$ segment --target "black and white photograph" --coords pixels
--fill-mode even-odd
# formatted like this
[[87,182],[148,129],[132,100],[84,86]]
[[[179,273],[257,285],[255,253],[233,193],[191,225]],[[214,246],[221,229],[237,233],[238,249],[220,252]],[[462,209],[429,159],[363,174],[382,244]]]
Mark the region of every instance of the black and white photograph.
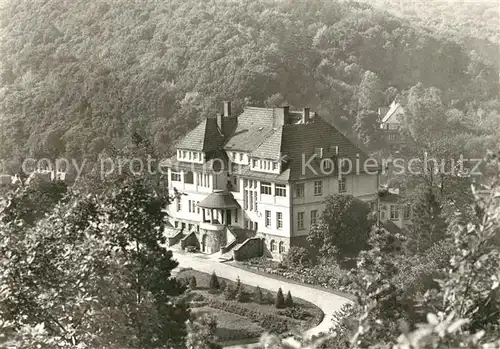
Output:
[[0,349],[500,349],[500,0],[0,0]]

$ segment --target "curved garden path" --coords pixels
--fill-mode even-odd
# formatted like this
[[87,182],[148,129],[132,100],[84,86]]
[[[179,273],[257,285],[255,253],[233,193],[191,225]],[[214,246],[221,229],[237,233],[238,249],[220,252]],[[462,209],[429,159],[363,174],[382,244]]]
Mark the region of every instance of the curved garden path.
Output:
[[327,333],[333,325],[333,315],[336,311],[340,310],[343,305],[352,301],[344,297],[325,291],[319,289],[280,280],[253,273],[221,262],[208,255],[185,253],[181,251],[173,251],[173,256],[179,263],[179,268],[191,268],[202,272],[209,273],[215,272],[218,276],[236,281],[238,275],[242,283],[252,286],[257,286],[275,292],[276,292],[280,286],[285,294],[289,289],[293,297],[297,297],[312,303],[319,307],[325,315],[321,323],[317,326],[308,330],[305,335],[309,337],[323,332]]

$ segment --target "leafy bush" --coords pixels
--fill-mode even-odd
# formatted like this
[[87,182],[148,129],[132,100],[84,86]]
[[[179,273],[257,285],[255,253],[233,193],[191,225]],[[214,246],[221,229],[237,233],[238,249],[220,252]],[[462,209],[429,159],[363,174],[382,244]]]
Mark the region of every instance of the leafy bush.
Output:
[[258,285],[255,290],[254,298],[253,298],[256,303],[262,304],[264,301],[264,297],[261,289]]
[[301,246],[291,246],[288,251],[284,259],[283,263],[289,268],[308,267],[312,265],[311,255],[307,249]]
[[266,295],[266,300],[267,304],[274,304],[275,302],[275,298],[272,293],[268,291]]
[[229,283],[226,286],[225,290],[224,288],[224,296],[226,300],[232,300],[236,299],[236,291]]
[[312,317],[312,313],[311,315],[307,310],[297,307],[291,307],[283,310],[278,313],[283,316],[284,316],[298,320],[306,320]]

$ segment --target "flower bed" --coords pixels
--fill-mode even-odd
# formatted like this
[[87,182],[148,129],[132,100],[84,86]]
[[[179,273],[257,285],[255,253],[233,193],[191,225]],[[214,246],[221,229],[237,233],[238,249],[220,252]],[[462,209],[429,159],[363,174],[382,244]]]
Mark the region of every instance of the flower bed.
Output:
[[275,275],[304,284],[319,286],[333,291],[350,292],[351,290],[350,284],[351,280],[346,270],[342,269],[337,265],[327,264],[320,264],[310,268],[305,267],[297,268],[288,268],[277,262],[262,257],[248,260],[241,263],[245,268],[258,271],[273,275]]
[[[246,295],[245,301],[241,302],[235,299],[226,299],[226,295],[222,290],[215,292],[209,289],[211,275],[192,270],[182,270],[177,276],[177,278],[187,284],[190,278],[194,276],[196,279],[196,289],[190,291],[187,295],[192,307],[199,305],[210,308],[219,310],[244,317],[260,328],[264,331],[279,334],[285,334],[292,330],[304,331],[317,325],[322,321],[324,314],[317,306],[298,298],[293,298],[294,306],[282,309],[277,309],[274,304],[276,293],[261,289],[263,298],[260,301],[256,298],[257,288],[242,283],[242,287]],[[236,282],[218,277],[220,284],[228,285],[234,289],[236,286]],[[242,339],[240,338],[224,338],[224,340],[235,339]],[[273,299],[270,301],[266,300],[269,296]],[[232,331],[242,333],[245,331]],[[220,317],[225,313],[219,313]]]

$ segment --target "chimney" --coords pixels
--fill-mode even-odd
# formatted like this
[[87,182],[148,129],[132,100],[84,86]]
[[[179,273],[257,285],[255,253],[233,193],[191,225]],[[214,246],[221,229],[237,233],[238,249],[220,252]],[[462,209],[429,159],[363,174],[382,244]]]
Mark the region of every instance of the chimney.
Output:
[[302,116],[302,120],[303,124],[305,124],[309,123],[310,119],[310,108],[303,108]]
[[223,116],[226,117],[230,117],[231,115],[231,102],[229,101],[225,101],[224,104],[224,112]]
[[217,125],[222,135],[223,137],[224,135],[224,115],[222,114],[218,114],[217,117]]
[[274,108],[273,113],[274,111],[274,118],[273,127],[280,127],[278,126],[288,125],[290,122],[289,110],[289,106],[282,106],[284,107]]

